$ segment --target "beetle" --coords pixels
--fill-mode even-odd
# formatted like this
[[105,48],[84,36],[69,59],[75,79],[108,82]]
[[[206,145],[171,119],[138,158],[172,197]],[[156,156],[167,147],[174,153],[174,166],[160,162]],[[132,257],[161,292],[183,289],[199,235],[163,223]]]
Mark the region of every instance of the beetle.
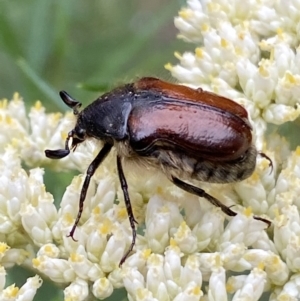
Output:
[[[230,216],[238,214],[203,190],[184,181],[181,179],[193,179],[205,182],[216,183],[231,183],[244,180],[252,174],[255,168],[258,152],[252,141],[252,128],[249,121],[247,111],[240,105],[229,99],[213,93],[167,82],[151,77],[145,77],[136,81],[117,88],[101,96],[80,112],[81,103],[72,98],[67,92],[61,91],[60,96],[66,105],[72,109],[77,118],[76,126],[69,132],[65,142],[65,148],[56,150],[45,150],[46,157],[53,159],[60,159],[66,156],[79,144],[87,139],[94,138],[103,141],[103,147],[88,167],[81,191],[79,203],[79,210],[74,224],[69,234],[74,239],[75,230],[79,222],[91,177],[114,146],[117,151],[117,169],[121,186],[132,231],[132,241],[130,247],[121,260],[120,265],[126,260],[135,245],[136,235],[135,221],[128,191],[128,187],[122,166],[122,160],[133,160],[161,170],[171,182],[185,191],[204,198]],[[270,222],[266,219],[254,216],[255,219],[265,222],[270,227]],[[261,153],[262,156],[272,162],[265,154]],[[71,147],[68,143],[72,138]]]

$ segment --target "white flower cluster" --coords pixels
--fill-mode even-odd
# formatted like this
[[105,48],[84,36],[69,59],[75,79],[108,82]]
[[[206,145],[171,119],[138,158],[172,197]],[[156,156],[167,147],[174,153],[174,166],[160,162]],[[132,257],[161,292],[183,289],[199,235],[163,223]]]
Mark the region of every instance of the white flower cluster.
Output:
[[257,134],[261,141],[267,122],[279,125],[285,122],[295,120],[300,114],[299,100],[300,82],[299,22],[300,18],[299,1],[273,0],[260,1],[218,0],[187,0],[188,7],[181,10],[174,23],[180,31],[180,38],[198,45],[194,53],[186,52],[182,55],[178,53],[174,54],[180,61],[179,65],[173,66],[169,64],[165,66],[180,82],[196,87],[201,87],[226,96],[246,106],[251,117],[255,121]]
[[[105,300],[118,288],[125,287],[129,301],[170,301],[269,300],[273,301],[300,300],[300,148],[292,148],[285,138],[278,133],[278,125],[295,120],[300,114],[297,92],[300,86],[298,54],[300,14],[300,0],[287,1],[189,0],[188,7],[181,11],[175,22],[185,40],[199,45],[195,53],[175,54],[180,60],[180,65],[167,67],[181,82],[196,87],[200,86],[238,101],[246,107],[252,120],[258,149],[264,151],[272,159],[273,169],[264,157],[258,157],[256,170],[251,177],[240,183],[229,185],[211,185],[202,183],[201,188],[235,210],[239,214],[225,222],[226,215],[205,200],[189,194],[171,185],[163,176],[124,165],[134,215],[140,226],[135,248],[121,268],[118,263],[131,244],[131,232],[116,171],[113,152],[104,162],[91,180],[80,223],[75,232],[75,242],[68,236],[78,212],[79,197],[84,175],[76,176],[66,191],[57,209],[52,196],[44,186],[42,166],[50,166],[55,170],[77,170],[83,173],[101,146],[89,141],[81,145],[65,159],[53,160],[45,158],[44,149],[64,149],[65,138],[76,122],[72,114],[48,114],[38,101],[27,117],[23,103],[17,93],[10,102],[3,100],[0,106],[0,300],[32,300],[41,281],[38,276],[30,277],[20,290],[14,286],[6,286],[6,270],[18,264],[64,287],[65,301],[82,301],[94,297]],[[266,230],[266,224],[253,218],[253,213],[272,221],[271,227]],[[22,167],[22,163],[33,168],[28,172]]]
[[[226,236],[227,229],[235,219],[230,222],[225,229],[221,231],[213,248],[209,245],[212,257],[217,252],[231,249],[236,242],[243,247],[235,250],[236,260],[234,265],[228,265],[228,260],[222,260],[220,266],[228,272],[223,279],[226,289],[222,292],[220,282],[215,282],[213,286],[218,287],[222,296],[215,297],[208,289],[202,300],[226,300],[231,296],[233,300],[300,300],[299,272],[300,252],[300,219],[300,185],[300,148],[294,146],[300,143],[298,125],[296,120],[300,114],[300,54],[299,47],[300,1],[271,0],[257,1],[187,0],[187,7],[181,10],[175,20],[175,24],[180,32],[179,38],[197,45],[194,53],[174,54],[181,62],[177,65],[166,64],[166,68],[181,82],[192,87],[200,87],[228,97],[235,100],[247,108],[254,128],[256,147],[271,156],[274,165],[271,173],[266,159],[258,159],[256,170],[250,178],[232,186],[233,191],[221,192],[211,190],[213,194],[226,203],[226,199],[236,202],[241,202],[247,210],[252,210],[257,214],[266,214],[272,222],[271,228],[256,235],[250,234],[240,223],[233,229],[237,236]],[[209,285],[213,280],[215,266],[209,265]],[[290,121],[288,130],[278,126]],[[239,276],[230,276],[230,271],[239,272]],[[278,133],[288,133],[286,138]],[[227,243],[229,247],[221,247]],[[289,144],[288,136],[292,137]],[[199,268],[203,272],[200,263]]]

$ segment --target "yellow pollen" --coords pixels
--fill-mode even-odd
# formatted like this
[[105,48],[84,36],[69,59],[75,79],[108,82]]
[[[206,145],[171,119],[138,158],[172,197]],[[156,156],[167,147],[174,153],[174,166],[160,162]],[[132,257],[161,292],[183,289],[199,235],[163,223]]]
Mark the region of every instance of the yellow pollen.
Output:
[[184,19],[188,19],[192,17],[193,15],[193,11],[189,9],[181,9],[183,10],[179,11],[179,16]]
[[202,59],[203,57],[203,49],[199,47],[198,46],[195,50],[195,53],[196,57]]
[[276,30],[277,34],[277,35],[281,36],[283,33],[283,29],[281,28],[279,28]]
[[265,264],[262,262],[261,261],[258,265],[258,269],[263,270],[264,270]]
[[19,101],[20,99],[20,94],[17,92],[16,91],[13,95],[13,101]]
[[259,176],[257,172],[254,172],[251,176],[251,178],[250,178],[253,182],[257,182],[259,180]]
[[122,219],[120,220],[127,218],[127,212],[126,208],[120,208],[118,211],[118,219]]
[[290,72],[286,72],[285,76],[285,80],[290,83],[292,84],[296,84],[297,82],[296,77],[295,79],[295,75],[294,77]]
[[267,69],[265,69],[265,67],[261,65],[259,68],[259,73],[262,75],[260,76],[267,77],[269,76],[269,73]]
[[72,215],[69,213],[64,214],[64,218],[63,216],[64,221],[70,224],[73,223],[74,219]]
[[103,223],[100,225],[99,230],[101,234],[106,235],[110,233],[111,231],[112,226],[112,222],[108,219],[105,219]]
[[147,298],[147,293],[145,288],[138,288],[136,292],[137,298],[139,300],[144,300],[145,298],[146,296]]
[[161,264],[161,260],[159,255],[157,254],[152,254],[151,259],[150,257],[151,265],[160,266]]
[[102,286],[105,286],[108,282],[107,278],[106,277],[102,277],[101,279],[100,277],[100,282]]
[[192,289],[192,294],[197,296],[201,294],[201,290],[199,286],[195,286],[197,287],[194,287],[193,291]]
[[36,268],[40,266],[41,262],[39,258],[33,258],[32,261],[33,266]]
[[160,208],[160,212],[163,213],[168,213],[169,212],[169,208],[167,206],[163,206]]
[[19,288],[14,286],[16,285],[14,284],[12,284],[12,285],[6,288],[5,291],[5,295],[7,299],[10,298],[16,297],[19,291]]
[[182,238],[186,236],[187,232],[189,229],[185,221],[183,221],[180,225],[180,226],[176,234],[176,235],[178,238]]
[[48,253],[52,253],[52,248],[53,250],[52,246],[48,245],[46,246],[45,247],[45,251]]
[[235,47],[235,53],[238,55],[242,55],[243,53],[242,49],[239,47]]
[[40,110],[42,107],[42,103],[40,101],[36,101],[35,106],[34,104],[34,108],[37,110]]
[[218,267],[222,266],[222,261],[220,255],[217,255],[215,258],[215,263],[217,267]]
[[148,259],[152,252],[151,249],[147,249],[143,250],[142,254],[144,258],[144,259]]
[[56,121],[61,118],[62,114],[58,112],[56,113],[54,113],[50,116],[52,117],[54,121]]
[[298,146],[295,151],[296,155],[299,156],[300,154],[300,147]]
[[244,209],[244,215],[248,217],[250,217],[252,214],[252,208],[250,207],[248,207]]
[[278,264],[280,261],[278,256],[273,256],[272,261],[272,265],[274,268],[275,270],[275,265],[279,265]]
[[261,163],[261,164],[263,168],[264,169],[268,168],[270,166],[270,162],[266,159],[267,160],[263,160]]
[[226,287],[226,291],[231,294],[234,292],[234,288],[230,282],[227,282]]
[[168,63],[164,65],[164,68],[169,71],[171,71],[173,67],[171,63]]
[[170,246],[173,247],[177,247],[177,244],[175,240],[173,239],[175,238],[170,238]]
[[176,51],[175,53],[174,51],[174,55],[177,59],[181,60],[182,58],[182,57],[181,53]]
[[209,29],[210,28],[208,24],[207,23],[203,23],[201,26],[201,31],[203,32],[207,32]]
[[8,100],[5,98],[6,99],[2,99],[0,103],[0,109],[6,109],[7,108]]
[[10,247],[5,243],[0,243],[0,254],[2,254],[6,252]]
[[278,208],[275,208],[274,211],[275,217],[278,218],[280,217],[280,214]]
[[239,39],[242,40],[245,38],[245,33],[244,32],[240,32],[238,35]]
[[159,185],[156,189],[156,193],[158,194],[162,194],[163,192],[163,188],[160,186]]
[[228,47],[229,44],[228,43],[225,39],[222,38],[221,41],[221,46],[224,48]]
[[99,208],[98,206],[93,209],[93,214],[95,215],[99,215],[101,212],[100,206]]
[[82,256],[76,253],[71,253],[70,256],[70,260],[73,262],[82,262]]
[[5,118],[5,122],[9,125],[13,124],[12,123],[12,118],[10,116],[6,116]]
[[213,3],[208,2],[207,5],[208,12],[209,10],[210,12],[213,11],[214,6]]
[[67,132],[61,132],[61,136],[62,140],[65,140],[67,138],[68,134]]

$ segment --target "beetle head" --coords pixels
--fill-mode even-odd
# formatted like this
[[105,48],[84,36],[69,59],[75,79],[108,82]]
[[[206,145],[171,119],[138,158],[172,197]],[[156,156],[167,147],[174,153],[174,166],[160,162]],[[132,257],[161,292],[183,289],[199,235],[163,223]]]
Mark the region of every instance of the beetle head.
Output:
[[[85,139],[85,130],[81,129],[80,128],[76,126],[73,130],[69,132],[65,142],[65,149],[51,150],[45,150],[46,157],[53,159],[60,159],[65,157],[69,154],[71,150],[75,150],[78,144],[84,141]],[[69,142],[70,138],[72,138],[72,143],[70,148],[69,146]]]
[[[53,150],[45,150],[46,157],[53,159],[60,159],[65,157],[69,154],[71,149],[75,150],[78,144],[84,141],[86,137],[86,130],[83,128],[79,117],[78,119],[75,128],[71,131],[69,132],[65,142],[65,149]],[[73,111],[74,115],[78,115],[79,113],[78,109],[80,108],[82,104],[71,97],[67,92],[61,90],[60,95],[60,96],[66,105],[70,107]],[[69,142],[70,138],[72,138],[72,143],[70,148],[69,146]]]

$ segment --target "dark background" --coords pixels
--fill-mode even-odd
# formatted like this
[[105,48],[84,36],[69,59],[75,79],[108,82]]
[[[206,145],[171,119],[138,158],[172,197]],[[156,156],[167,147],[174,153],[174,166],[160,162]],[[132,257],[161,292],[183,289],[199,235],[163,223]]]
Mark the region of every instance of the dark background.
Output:
[[169,62],[176,63],[173,51],[180,51],[186,47],[183,42],[176,39],[177,31],[173,24],[173,20],[185,1],[171,0],[91,0],[87,1],[65,0],[34,0],[24,1],[14,0],[0,1],[0,85],[1,97],[11,98],[14,91],[18,91],[24,98],[26,104],[30,104],[40,99],[46,107],[55,110],[66,110],[65,106],[59,99],[57,92],[64,89],[84,103],[90,102],[101,92],[106,91],[115,86],[135,79],[142,76],[157,76],[166,79],[171,79],[169,72],[164,69],[164,64]]

